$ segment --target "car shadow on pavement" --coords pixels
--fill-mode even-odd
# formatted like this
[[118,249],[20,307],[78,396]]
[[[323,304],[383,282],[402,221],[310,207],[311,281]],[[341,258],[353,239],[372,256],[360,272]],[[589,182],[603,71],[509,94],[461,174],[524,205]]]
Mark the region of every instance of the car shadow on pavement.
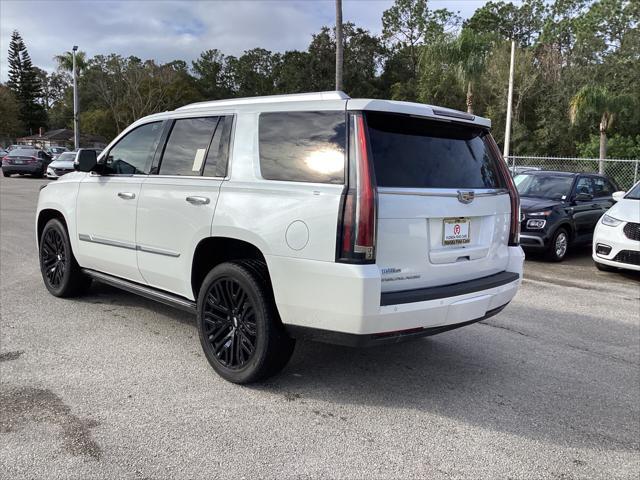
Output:
[[[262,383],[239,387],[238,396],[246,388],[282,398],[285,405],[292,401],[301,407],[309,400],[326,406],[319,414],[349,420],[341,407],[346,404],[360,406],[374,412],[378,409],[399,409],[409,415],[415,414],[417,422],[424,421],[426,414],[430,424],[442,424],[441,416],[457,422],[532,440],[580,448],[604,448],[628,452],[639,449],[637,419],[640,415],[637,384],[638,354],[632,350],[628,357],[590,349],[588,339],[599,335],[598,317],[532,307],[520,308],[517,312],[513,306],[498,317],[454,331],[410,342],[364,349],[350,348],[312,342],[299,342],[292,360],[282,373]],[[96,282],[87,296],[75,301],[147,309],[157,314],[156,319],[159,324],[177,321],[195,328],[195,316],[181,311]],[[516,315],[534,323],[538,317],[562,325],[572,321],[586,326],[579,339],[565,340],[549,329],[545,335],[514,327],[510,319]],[[629,338],[628,345],[614,347],[629,347],[639,335],[635,326],[622,323],[607,327],[615,332],[615,338]],[[620,395],[620,385],[629,387],[625,395]],[[612,341],[600,338],[594,342],[608,343]],[[225,382],[213,375],[214,382]]]

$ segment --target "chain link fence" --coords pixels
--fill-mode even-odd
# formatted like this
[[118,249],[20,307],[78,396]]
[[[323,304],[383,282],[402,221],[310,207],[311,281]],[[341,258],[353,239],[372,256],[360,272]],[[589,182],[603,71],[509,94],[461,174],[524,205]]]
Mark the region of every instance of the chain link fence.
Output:
[[615,181],[622,190],[627,190],[640,179],[640,159],[610,159],[559,157],[517,156],[508,156],[507,161],[511,171],[515,174],[528,170],[551,170],[573,172],[597,173],[602,172]]

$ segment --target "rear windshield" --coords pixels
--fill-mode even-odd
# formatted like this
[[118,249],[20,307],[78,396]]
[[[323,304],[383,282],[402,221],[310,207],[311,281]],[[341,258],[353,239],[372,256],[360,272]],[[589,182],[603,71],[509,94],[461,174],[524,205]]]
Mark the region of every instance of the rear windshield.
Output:
[[15,149],[10,152],[9,151],[9,156],[37,156],[38,151],[34,149],[30,149],[20,148],[19,149]]
[[488,143],[490,139],[488,132],[484,129],[471,126],[427,120],[403,115],[374,112],[366,112],[366,117],[377,185],[381,187],[416,188],[467,188],[471,189],[500,188],[504,186],[497,167],[497,160],[492,154]]

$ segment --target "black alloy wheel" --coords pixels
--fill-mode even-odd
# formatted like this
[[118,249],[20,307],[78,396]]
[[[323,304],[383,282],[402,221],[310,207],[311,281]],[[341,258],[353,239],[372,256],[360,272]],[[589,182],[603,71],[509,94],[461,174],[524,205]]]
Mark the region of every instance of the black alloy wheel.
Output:
[[255,308],[247,293],[235,279],[228,277],[223,277],[216,280],[209,288],[204,306],[203,318],[204,322],[204,335],[218,361],[224,366],[230,369],[239,369],[246,365],[255,353],[257,336]]
[[48,221],[44,228],[40,237],[39,250],[40,267],[44,283],[48,291],[53,295],[59,297],[69,297],[76,296],[85,292],[91,284],[91,279],[83,274],[73,254],[65,225],[59,219],[55,218]]
[[215,266],[204,279],[200,287],[197,304],[197,322],[201,344],[206,358],[215,371],[223,378],[233,383],[244,384],[259,381],[277,373],[284,367],[292,355],[296,342],[287,335],[278,313],[267,268],[263,261],[246,259],[230,261]]
[[67,254],[64,241],[62,236],[58,230],[51,228],[45,232],[42,239],[41,258],[45,280],[54,289],[59,289],[65,273],[66,267]]

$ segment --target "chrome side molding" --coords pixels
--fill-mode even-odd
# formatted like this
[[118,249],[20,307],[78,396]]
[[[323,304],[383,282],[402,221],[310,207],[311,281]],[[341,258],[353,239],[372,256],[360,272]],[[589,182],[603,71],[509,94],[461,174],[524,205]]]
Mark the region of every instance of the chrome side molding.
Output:
[[79,234],[78,237],[80,241],[82,241],[100,244],[122,248],[141,251],[161,255],[172,257],[176,258],[180,256],[180,253],[165,249],[142,245],[137,245],[133,243],[122,241],[109,239],[93,235],[85,234]]

